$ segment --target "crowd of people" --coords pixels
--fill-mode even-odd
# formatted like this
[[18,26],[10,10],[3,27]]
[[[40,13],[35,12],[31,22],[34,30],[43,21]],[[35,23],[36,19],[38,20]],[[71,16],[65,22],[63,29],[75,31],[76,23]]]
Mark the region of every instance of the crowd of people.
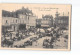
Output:
[[[12,47],[21,48],[25,48],[27,46],[32,46],[34,41],[35,43],[36,41],[36,44],[37,44],[37,39],[38,40],[41,38],[45,37],[45,39],[43,41],[42,48],[54,48],[54,42],[56,42],[59,37],[60,39],[61,34],[62,36],[64,32],[63,33],[64,29],[63,31],[58,27],[56,28],[52,27],[49,27],[51,28],[31,28],[24,30],[19,30],[15,32],[16,31],[7,31],[3,33],[2,34],[2,47]],[[22,45],[14,45],[14,42],[24,40],[24,39],[29,37],[33,35],[37,35],[30,38],[28,39],[30,40],[26,40]],[[65,35],[65,38],[68,39],[68,35],[69,34]],[[47,37],[50,37],[50,39],[47,39]],[[39,46],[37,45],[35,46]],[[32,33],[33,33],[33,34],[32,35]]]

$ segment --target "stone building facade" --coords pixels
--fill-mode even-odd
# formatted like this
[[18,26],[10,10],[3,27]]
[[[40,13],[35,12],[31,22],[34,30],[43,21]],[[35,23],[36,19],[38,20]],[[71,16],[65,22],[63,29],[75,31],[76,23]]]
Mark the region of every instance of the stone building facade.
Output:
[[[34,26],[35,27],[36,26],[36,19],[38,18],[32,14],[32,12],[29,11],[29,8],[28,11],[25,8],[22,8],[22,9],[15,11],[15,13],[11,15],[11,12],[10,12],[10,15],[8,11],[8,14],[5,14],[6,12],[4,12],[2,17],[2,27],[3,29],[10,30],[10,31],[16,31],[22,28],[21,27],[24,29],[26,28],[26,29],[31,27]],[[14,16],[15,15],[15,17]],[[16,15],[18,15],[16,16]],[[21,25],[23,25],[21,26]],[[22,26],[24,26],[22,27]],[[25,11],[25,12],[24,11]],[[4,28],[3,27],[4,27]],[[24,28],[23,28],[24,27]]]

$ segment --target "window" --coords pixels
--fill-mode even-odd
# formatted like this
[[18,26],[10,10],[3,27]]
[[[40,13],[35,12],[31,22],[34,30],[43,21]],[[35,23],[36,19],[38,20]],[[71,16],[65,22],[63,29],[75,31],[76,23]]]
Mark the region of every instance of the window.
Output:
[[8,23],[7,19],[6,22],[7,23]]
[[17,19],[16,22],[17,24]]

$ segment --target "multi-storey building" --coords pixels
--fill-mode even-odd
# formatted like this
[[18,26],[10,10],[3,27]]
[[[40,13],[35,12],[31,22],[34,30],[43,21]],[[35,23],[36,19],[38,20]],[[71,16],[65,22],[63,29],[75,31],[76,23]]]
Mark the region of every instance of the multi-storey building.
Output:
[[53,25],[53,16],[51,15],[46,15],[42,17],[41,23],[41,27],[52,27]]
[[18,18],[8,17],[2,17],[2,28],[13,31],[14,29],[14,31],[19,27],[17,27],[19,23],[19,19]]
[[[5,16],[3,15],[3,17],[2,17],[2,27],[4,27],[4,29],[8,29],[13,31],[16,31],[20,29],[26,29],[33,26],[35,27],[36,26],[36,19],[38,18],[32,14],[32,12],[30,14],[26,12],[26,13],[24,13],[22,12],[24,9],[22,8],[22,10],[19,10],[19,12],[15,15],[16,17],[14,17],[12,16],[10,17],[10,16],[8,16],[6,17],[7,14],[5,14]],[[19,12],[21,12],[19,13]],[[21,13],[22,12],[22,13]],[[17,15],[17,16],[16,16]],[[10,28],[9,28],[10,27]]]
[[54,26],[53,25],[53,16],[51,15],[44,15],[46,16],[42,16],[42,18],[36,20],[36,26],[39,27],[46,28]]
[[57,11],[55,21],[56,26],[57,26],[61,28],[68,28],[69,24],[69,16],[64,16],[66,15],[60,16],[59,15]]

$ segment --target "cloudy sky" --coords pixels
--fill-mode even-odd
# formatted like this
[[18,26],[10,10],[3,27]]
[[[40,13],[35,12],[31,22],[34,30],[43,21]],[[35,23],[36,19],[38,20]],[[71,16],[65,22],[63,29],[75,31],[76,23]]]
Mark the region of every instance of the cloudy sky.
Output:
[[[71,5],[62,5],[48,4],[2,4],[2,10],[13,11],[15,11],[22,8],[22,7],[26,8],[30,8],[28,9],[32,10],[33,13],[37,16],[39,17],[37,18],[41,18],[43,13],[43,15],[53,15],[54,18],[55,16],[55,14],[57,10],[58,10],[58,11],[60,14],[60,16],[62,16],[64,11],[64,15],[67,16],[68,16],[68,11],[70,15],[71,11]],[[59,9],[57,9],[57,8],[58,8]]]

